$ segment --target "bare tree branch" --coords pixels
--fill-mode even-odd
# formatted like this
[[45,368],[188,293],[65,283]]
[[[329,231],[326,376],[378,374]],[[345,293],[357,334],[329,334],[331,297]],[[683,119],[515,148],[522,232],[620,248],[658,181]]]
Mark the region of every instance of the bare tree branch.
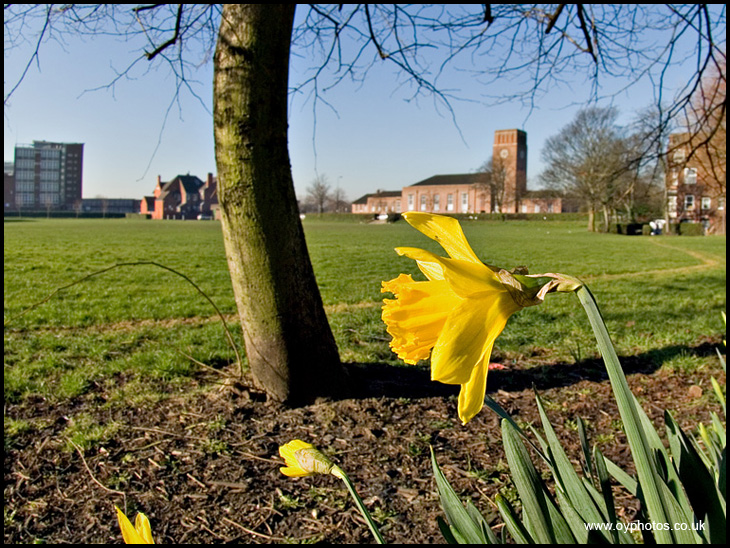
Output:
[[566,4],[559,4],[555,12],[549,17],[548,24],[545,31],[545,34],[549,34],[563,10]]
[[[180,27],[183,11],[183,4],[178,4],[177,14],[173,36],[165,42],[160,45],[151,52],[146,52],[145,57],[146,55],[147,60],[151,60],[170,46],[176,43],[180,35]],[[133,11],[137,14],[144,9],[154,9],[165,4],[155,4],[157,5],[133,9]],[[144,29],[144,24],[138,19],[141,27]]]

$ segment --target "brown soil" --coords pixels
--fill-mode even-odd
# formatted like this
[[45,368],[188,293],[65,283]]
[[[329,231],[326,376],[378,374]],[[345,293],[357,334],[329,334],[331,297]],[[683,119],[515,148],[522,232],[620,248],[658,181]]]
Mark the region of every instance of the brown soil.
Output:
[[[368,543],[374,541],[340,481],[330,476],[289,479],[279,472],[278,446],[296,438],[311,442],[333,458],[350,475],[389,543],[443,543],[435,518],[441,514],[428,453],[431,444],[447,478],[463,498],[469,497],[497,528],[492,499],[499,490],[511,493],[497,416],[486,408],[465,427],[458,421],[454,388],[430,382],[423,369],[349,365],[355,386],[362,387],[357,397],[291,409],[266,401],[260,392],[235,381],[210,387],[210,379],[199,379],[202,388],[136,408],[108,405],[102,388],[60,405],[33,398],[5,406],[5,416],[42,425],[6,440],[4,463],[4,543],[106,543],[122,541],[112,506],[120,506],[132,518],[140,510],[149,516],[158,543],[246,543],[297,542]],[[507,369],[490,372],[488,391],[519,423],[539,424],[532,386],[539,391],[566,450],[577,465],[581,453],[574,421],[579,416],[586,422],[591,443],[597,442],[604,454],[632,473],[630,455],[602,364],[594,360],[572,365],[539,363],[533,362],[507,365]],[[721,369],[684,374],[658,369],[649,355],[624,360],[630,386],[662,433],[662,411],[669,408],[684,428],[690,429],[720,410],[711,393],[710,376],[726,381]],[[95,417],[100,424],[116,424],[112,439],[85,451],[69,449],[63,434],[70,421],[82,411]],[[636,513],[636,503],[619,494],[620,513],[629,521]],[[713,340],[686,351],[710,356],[718,342]]]

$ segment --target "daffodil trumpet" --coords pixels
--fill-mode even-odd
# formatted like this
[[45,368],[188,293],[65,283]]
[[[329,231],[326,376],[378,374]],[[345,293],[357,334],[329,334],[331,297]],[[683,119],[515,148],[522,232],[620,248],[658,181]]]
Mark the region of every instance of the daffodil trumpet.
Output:
[[283,474],[289,477],[302,477],[320,474],[328,474],[337,477],[343,481],[361,513],[366,521],[371,532],[379,544],[385,543],[374,521],[365,506],[361,498],[356,491],[352,482],[345,472],[311,444],[301,440],[295,439],[280,447],[279,452],[281,456],[285,460],[286,466],[279,469]]
[[408,247],[395,248],[398,254],[414,260],[428,281],[418,281],[403,273],[396,278],[382,283],[382,291],[392,293],[396,299],[384,299],[382,317],[392,338],[390,345],[393,351],[408,364],[415,364],[430,357],[432,381],[461,385],[458,403],[459,417],[465,425],[482,409],[484,399],[489,362],[495,340],[503,330],[510,316],[525,307],[540,304],[549,292],[572,292],[583,285],[579,280],[560,274],[529,275],[525,266],[510,271],[483,263],[469,245],[457,220],[450,217],[418,212],[407,212],[402,215],[409,224],[441,245],[449,257],[443,257],[426,250]]

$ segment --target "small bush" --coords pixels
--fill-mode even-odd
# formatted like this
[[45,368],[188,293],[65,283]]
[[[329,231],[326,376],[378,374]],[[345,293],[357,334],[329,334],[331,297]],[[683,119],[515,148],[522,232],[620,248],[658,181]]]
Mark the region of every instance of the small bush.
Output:
[[685,236],[700,236],[704,235],[704,226],[700,223],[679,223],[679,234]]

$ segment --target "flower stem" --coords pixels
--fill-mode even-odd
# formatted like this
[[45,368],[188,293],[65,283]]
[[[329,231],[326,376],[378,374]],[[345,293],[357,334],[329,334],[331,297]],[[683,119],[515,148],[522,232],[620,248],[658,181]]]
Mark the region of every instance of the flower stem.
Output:
[[371,532],[375,538],[378,544],[385,544],[385,543],[376,525],[365,506],[364,503],[356,491],[351,481],[342,469],[335,465],[330,473],[341,479],[345,484],[347,488],[354,500],[358,509],[365,519]]

